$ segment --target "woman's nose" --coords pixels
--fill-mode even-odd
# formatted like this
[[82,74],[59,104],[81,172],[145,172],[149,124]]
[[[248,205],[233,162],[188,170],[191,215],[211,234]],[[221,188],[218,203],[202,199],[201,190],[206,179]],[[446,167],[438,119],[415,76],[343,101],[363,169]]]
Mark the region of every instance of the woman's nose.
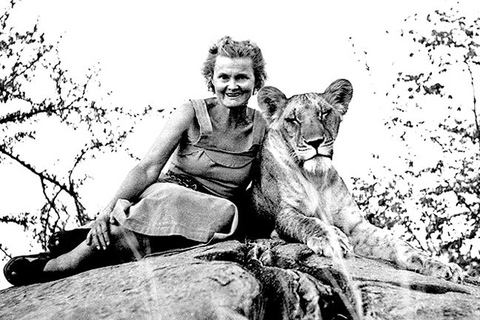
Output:
[[228,88],[233,90],[234,89],[240,88],[239,87],[239,86],[236,80],[234,79],[230,79],[230,80],[227,84],[227,86]]

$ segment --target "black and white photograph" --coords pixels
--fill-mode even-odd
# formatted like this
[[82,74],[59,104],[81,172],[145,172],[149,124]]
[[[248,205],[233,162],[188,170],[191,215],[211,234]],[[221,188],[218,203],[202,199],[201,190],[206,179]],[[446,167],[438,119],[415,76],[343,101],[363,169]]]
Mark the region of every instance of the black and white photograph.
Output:
[[317,0],[244,1],[0,0],[0,268],[0,319],[124,319],[381,320],[480,319],[480,3],[476,0],[333,1]]

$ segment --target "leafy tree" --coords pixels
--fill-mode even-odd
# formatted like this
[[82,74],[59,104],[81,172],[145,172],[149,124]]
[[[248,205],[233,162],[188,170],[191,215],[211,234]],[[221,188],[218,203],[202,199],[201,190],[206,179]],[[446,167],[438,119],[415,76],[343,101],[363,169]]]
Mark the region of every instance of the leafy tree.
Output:
[[[478,51],[480,44],[480,17],[469,18],[455,7],[448,10],[437,10],[425,16],[415,15],[405,20],[408,29],[401,32],[400,36],[409,40],[413,46],[407,65],[401,65],[387,95],[391,100],[389,116],[385,124],[402,145],[401,166],[393,168],[384,165],[372,170],[366,179],[355,178],[353,191],[371,221],[377,225],[394,229],[424,249],[459,264],[472,275],[479,275],[480,247],[480,111],[477,104],[478,73],[480,62]],[[378,162],[382,161],[382,155],[374,155]]]
[[[7,212],[0,215],[0,223],[13,223],[33,232],[36,241],[45,247],[50,234],[68,225],[80,225],[85,223],[91,218],[81,197],[82,186],[88,178],[85,162],[104,152],[115,152],[121,150],[126,137],[130,133],[137,118],[146,114],[151,108],[135,113],[119,107],[112,108],[101,96],[107,97],[109,93],[104,93],[97,80],[99,72],[98,68],[90,68],[84,79],[72,79],[60,59],[57,46],[48,42],[44,34],[39,30],[38,21],[25,31],[13,25],[12,19],[17,1],[11,0],[0,19],[0,166],[23,170],[36,178],[36,185],[29,185],[27,189],[40,194],[42,200],[37,210],[25,212]],[[25,202],[34,198],[33,194],[24,194]],[[7,248],[0,245],[0,249],[8,257]],[[9,183],[8,180],[1,178],[0,183]]]

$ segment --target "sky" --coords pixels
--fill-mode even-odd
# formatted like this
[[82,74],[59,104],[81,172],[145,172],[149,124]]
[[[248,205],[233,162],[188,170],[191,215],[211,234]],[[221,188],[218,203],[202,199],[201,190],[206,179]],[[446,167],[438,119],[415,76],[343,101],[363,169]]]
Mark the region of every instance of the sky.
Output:
[[[81,76],[90,67],[98,64],[101,69],[101,79],[103,87],[113,91],[113,97],[119,105],[140,109],[149,104],[160,107],[177,105],[187,98],[200,98],[208,95],[200,69],[209,46],[222,36],[229,35],[236,39],[251,39],[261,47],[267,62],[268,84],[279,88],[288,95],[310,91],[322,91],[336,78],[348,78],[353,84],[355,93],[348,116],[342,130],[351,132],[360,131],[365,132],[366,136],[355,134],[349,136],[347,140],[358,139],[347,145],[359,149],[354,152],[360,155],[369,154],[361,141],[377,138],[376,130],[364,130],[373,127],[355,120],[361,117],[363,121],[378,123],[376,108],[383,102],[373,95],[376,84],[371,81],[363,63],[356,60],[365,58],[362,51],[368,51],[372,59],[388,62],[383,58],[401,53],[392,51],[398,46],[389,46],[386,30],[398,28],[405,17],[419,11],[428,9],[433,1],[333,1],[244,1],[240,2],[210,1],[137,1],[134,6],[131,1],[24,1],[25,11],[32,15],[31,20],[39,14],[40,25],[51,39],[62,36],[59,48],[65,62],[72,74]],[[343,155],[343,142],[339,141],[336,152]],[[355,57],[352,43],[360,53]],[[380,64],[377,69],[389,68]]]
[[[73,77],[82,77],[91,66],[98,66],[101,70],[99,78],[104,89],[112,92],[111,98],[114,104],[140,111],[148,104],[158,108],[175,106],[190,98],[210,97],[200,71],[210,45],[223,36],[228,35],[238,40],[249,39],[259,44],[267,63],[268,85],[278,87],[288,96],[298,93],[314,91],[321,92],[335,79],[346,78],[352,82],[354,89],[353,100],[342,124],[335,148],[335,165],[344,179],[368,172],[371,155],[376,149],[391,147],[392,142],[383,125],[383,106],[388,102],[378,94],[386,84],[379,80],[393,68],[394,61],[402,56],[409,48],[397,34],[405,27],[404,19],[416,13],[428,12],[450,4],[445,0],[415,0],[393,1],[368,0],[314,1],[261,1],[257,0],[231,1],[220,0],[140,1],[108,0],[24,0],[16,6],[19,13],[13,17],[20,27],[37,22],[49,41],[58,42],[60,56]],[[105,167],[97,171],[92,200],[100,207],[106,204],[130,168],[130,163],[113,165],[105,160]],[[142,156],[156,137],[159,125],[157,119],[145,119],[132,141],[134,151]],[[31,249],[19,230],[2,228],[0,241],[9,243],[14,254],[22,254]],[[479,12],[477,0],[466,0],[461,5],[471,6],[473,12]],[[0,275],[0,288],[8,285]]]

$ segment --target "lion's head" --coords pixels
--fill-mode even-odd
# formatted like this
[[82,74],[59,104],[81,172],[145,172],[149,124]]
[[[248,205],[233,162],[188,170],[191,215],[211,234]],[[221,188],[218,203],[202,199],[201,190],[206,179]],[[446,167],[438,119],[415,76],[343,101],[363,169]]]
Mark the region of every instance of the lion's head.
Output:
[[340,79],[335,81],[322,93],[308,93],[295,95],[287,99],[285,95],[279,89],[268,86],[260,90],[258,94],[258,103],[269,126],[269,130],[273,130],[279,133],[287,143],[292,157],[300,166],[314,168],[316,161],[323,157],[331,158],[333,154],[333,144],[337,136],[342,117],[346,112],[354,91],[351,84],[348,80]]

